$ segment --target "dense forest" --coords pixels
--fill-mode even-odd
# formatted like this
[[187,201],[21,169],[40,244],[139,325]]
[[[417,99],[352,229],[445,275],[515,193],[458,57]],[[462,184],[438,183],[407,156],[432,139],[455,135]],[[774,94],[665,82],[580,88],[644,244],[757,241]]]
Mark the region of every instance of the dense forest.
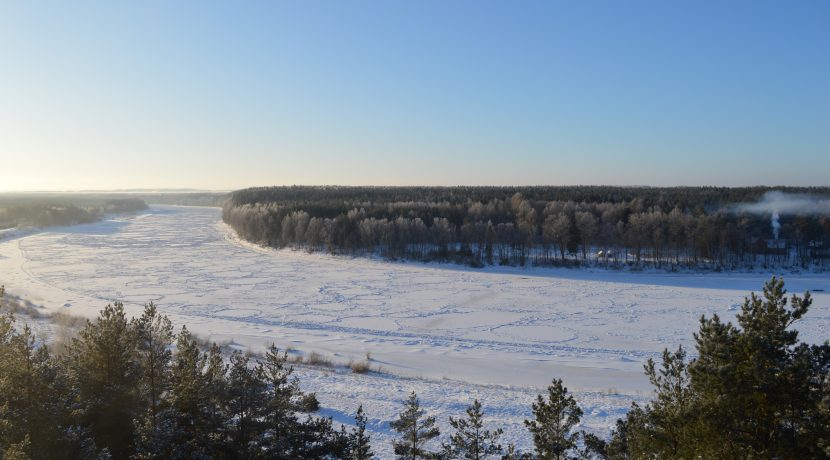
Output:
[[[128,319],[121,304],[109,305],[62,348],[37,342],[28,326],[18,327],[6,301],[0,319],[0,459],[374,459],[370,433],[366,429],[367,416],[358,405],[353,426],[335,428],[331,419],[313,415],[320,407],[313,393],[303,393],[286,355],[272,346],[261,359],[235,351],[228,357],[214,344],[203,351],[185,327],[176,335],[169,320],[150,303],[139,318]],[[800,342],[792,325],[807,313],[812,302],[809,293],[787,299],[783,281],[774,278],[764,286],[763,295],[746,298],[734,326],[716,317],[701,317],[694,359],[682,349],[664,352],[660,365],[649,359],[644,368],[654,387],[654,398],[644,406],[633,405],[606,440],[578,429],[583,413],[578,403],[557,378],[532,406],[533,419],[524,421],[535,448],[525,453],[499,441],[503,431],[485,422],[484,405],[477,400],[458,418],[450,417],[451,432],[442,436],[434,418],[426,415],[413,391],[389,427],[397,434],[392,447],[398,459],[607,459],[611,460],[696,458],[739,459],[830,459],[830,343],[811,345]]]
[[147,209],[147,205],[143,200],[135,198],[118,198],[92,201],[82,199],[80,204],[70,204],[60,200],[56,201],[47,199],[29,200],[0,200],[0,229],[16,227],[45,227],[95,222],[107,213],[132,212]]
[[378,255],[391,259],[450,261],[473,265],[598,265],[610,267],[630,267],[735,269],[760,266],[822,269],[830,265],[830,187],[748,187],[744,188],[688,187],[665,188],[585,186],[559,187],[290,187],[247,188],[231,194],[223,207],[223,220],[248,241],[275,247],[290,247],[352,255]]

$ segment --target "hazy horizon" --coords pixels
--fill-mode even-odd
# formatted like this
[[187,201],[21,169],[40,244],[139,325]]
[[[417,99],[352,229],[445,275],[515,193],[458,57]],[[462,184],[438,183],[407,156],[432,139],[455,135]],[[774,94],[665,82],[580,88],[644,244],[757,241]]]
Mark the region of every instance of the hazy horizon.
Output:
[[828,185],[830,144],[830,4],[826,2],[702,2],[680,5],[645,1],[580,4],[529,2],[518,5],[493,2],[343,3],[325,1],[312,3],[253,2],[244,4],[143,2],[139,4],[37,2],[7,2],[0,5],[0,127],[0,191],[159,189],[231,190],[263,185],[480,185],[585,184],[671,186]]
[[830,186],[824,185],[757,184],[743,185],[721,185],[699,184],[671,185],[629,184],[491,184],[437,184],[433,185],[417,184],[398,184],[390,185],[368,184],[344,184],[332,183],[330,184],[258,184],[230,189],[168,188],[124,188],[120,189],[100,188],[78,189],[6,190],[0,188],[0,194],[134,194],[219,193],[231,193],[238,190],[253,188],[286,187],[397,187],[405,188],[416,187],[435,187],[442,188],[465,187],[595,187],[646,188],[662,189],[698,187],[739,188],[766,188],[771,189],[797,187],[808,187],[825,188]]

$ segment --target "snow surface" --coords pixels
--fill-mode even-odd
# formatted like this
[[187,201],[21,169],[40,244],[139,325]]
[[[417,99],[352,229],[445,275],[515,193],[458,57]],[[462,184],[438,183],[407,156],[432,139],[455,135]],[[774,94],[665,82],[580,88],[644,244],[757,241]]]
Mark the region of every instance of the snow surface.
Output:
[[[346,423],[362,401],[383,457],[391,455],[388,448],[389,425],[410,390],[417,391],[426,409],[445,427],[447,415],[460,416],[473,398],[479,398],[495,425],[506,427],[506,438],[528,448],[531,443],[520,422],[530,415],[531,400],[555,377],[562,379],[584,405],[586,427],[604,434],[633,401],[644,402],[651,391],[642,369],[643,361],[679,344],[692,351],[692,335],[702,314],[732,320],[747,292],[758,290],[769,274],[711,274],[624,273],[598,270],[490,268],[478,269],[439,264],[398,263],[262,248],[239,240],[221,220],[218,208],[157,206],[136,215],[111,217],[96,223],[54,229],[0,240],[0,281],[13,293],[51,310],[92,317],[106,303],[119,299],[135,314],[144,302],[153,301],[174,321],[211,340],[261,352],[270,343],[302,353],[319,352],[339,365],[371,355],[371,364],[384,370],[383,374],[355,375],[341,368],[330,370],[299,366],[304,388],[317,392],[327,416]],[[785,276],[790,292],[816,291],[813,309],[797,326],[804,341],[823,342],[830,327],[830,275],[808,273]]]

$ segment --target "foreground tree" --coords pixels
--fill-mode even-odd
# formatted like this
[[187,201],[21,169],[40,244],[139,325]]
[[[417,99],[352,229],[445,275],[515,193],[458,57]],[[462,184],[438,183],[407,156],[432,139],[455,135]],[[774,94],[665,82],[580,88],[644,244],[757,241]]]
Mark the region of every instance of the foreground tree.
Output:
[[435,417],[424,417],[424,411],[420,409],[419,399],[413,390],[405,404],[404,410],[399,414],[399,418],[391,423],[391,427],[400,435],[400,439],[393,441],[394,451],[398,458],[404,460],[431,459],[440,458],[440,454],[430,451],[425,447],[427,443],[440,435],[440,431],[435,425]]
[[635,407],[618,426],[611,443],[617,451],[634,458],[829,458],[826,446],[830,424],[826,407],[830,369],[830,344],[812,345],[798,342],[798,332],[789,328],[809,310],[811,299],[809,293],[787,299],[783,280],[774,278],[764,285],[763,296],[752,295],[745,300],[735,326],[723,322],[716,316],[701,319],[699,332],[695,336],[697,358],[687,363],[682,348],[675,353],[665,352],[660,369],[651,360],[645,368],[656,390],[656,399],[644,408]]
[[259,366],[262,377],[267,384],[264,409],[265,430],[267,435],[266,452],[272,455],[290,451],[290,445],[293,441],[289,435],[298,423],[295,413],[301,410],[301,400],[303,395],[299,388],[299,382],[292,377],[293,369],[287,362],[287,355],[284,351],[282,355],[273,344],[267,351],[264,362]]
[[375,457],[371,450],[371,438],[366,432],[366,428],[367,418],[364,413],[362,405],[359,407],[355,416],[355,427],[348,437],[348,458],[351,460],[368,460]]
[[257,365],[255,371],[264,382],[263,405],[260,415],[263,422],[260,449],[266,458],[323,458],[327,457],[346,458],[349,450],[349,435],[342,430],[338,432],[334,429],[331,419],[308,416],[302,422],[297,416],[302,413],[310,413],[319,409],[319,403],[313,393],[306,394],[300,390],[298,378],[293,377],[294,368],[288,364],[287,352],[281,352],[272,344],[266,352],[265,359]]
[[532,406],[535,420],[525,420],[525,424],[532,435],[537,456],[541,460],[564,460],[576,449],[580,433],[573,430],[578,424],[583,413],[574,398],[570,395],[560,379],[554,379],[552,383],[548,388],[548,397],[546,401],[541,395],[537,395],[537,400]]
[[173,333],[173,326],[169,319],[159,313],[156,306],[152,302],[147,304],[141,317],[133,321],[132,326],[135,330],[139,364],[141,368],[141,381],[139,390],[140,396],[147,407],[147,411],[143,421],[143,431],[150,431],[144,435],[155,438],[163,435],[169,427],[160,427],[159,415],[167,408],[166,396],[170,388]]
[[239,458],[246,459],[252,457],[257,443],[264,428],[262,418],[267,399],[266,388],[261,368],[250,365],[250,357],[239,351],[234,351],[231,356],[228,377],[228,384],[227,405],[231,422],[233,426],[231,431],[233,449],[239,454]]
[[72,342],[70,360],[72,376],[77,386],[81,426],[90,430],[98,448],[106,448],[114,459],[127,459],[134,448],[136,423],[144,412],[144,405],[140,395],[141,367],[137,358],[137,338],[126,317],[123,304],[115,303],[104,308],[95,322],[87,322],[86,326]]
[[67,377],[66,372],[45,346],[37,346],[30,327],[24,326],[18,333],[14,328],[14,320],[11,316],[0,313],[0,458],[72,458],[83,453],[74,441],[82,440],[85,433],[76,431],[73,437],[70,431],[72,403],[70,393],[65,384]]
[[501,454],[503,450],[498,441],[503,432],[502,428],[494,431],[484,430],[483,415],[480,402],[476,399],[466,411],[466,418],[455,419],[451,416],[448,421],[455,431],[451,436],[449,442],[444,445],[444,458],[451,459],[460,459],[479,460],[489,458]]
[[[224,439],[224,414],[214,414],[211,399],[215,392],[216,382],[211,381],[206,370],[207,355],[202,356],[195,339],[184,326],[176,338],[176,344],[171,366],[170,389],[167,401],[169,411],[165,412],[164,423],[160,424],[162,429],[167,428],[162,435],[167,435],[166,439],[157,439],[155,444],[150,444],[147,448],[152,452],[160,452],[159,456],[152,458],[208,458],[221,451]],[[224,381],[225,366],[221,366],[221,380]],[[213,414],[218,420],[210,418]]]

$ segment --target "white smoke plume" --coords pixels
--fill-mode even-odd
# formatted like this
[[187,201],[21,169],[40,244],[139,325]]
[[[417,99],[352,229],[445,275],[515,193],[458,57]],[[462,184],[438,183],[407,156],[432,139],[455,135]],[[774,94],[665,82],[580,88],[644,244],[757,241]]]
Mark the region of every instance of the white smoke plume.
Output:
[[781,225],[779,221],[780,217],[778,211],[773,211],[771,218],[771,225],[775,241],[779,239],[779,233]]
[[760,201],[753,203],[743,203],[733,206],[733,211],[764,215],[771,214],[771,227],[774,238],[778,241],[781,225],[779,220],[781,215],[796,215],[800,214],[815,215],[830,214],[830,198],[820,198],[803,194],[790,194],[778,191],[771,191],[764,194]]
[[830,198],[824,197],[819,197],[803,194],[793,194],[776,191],[771,191],[764,194],[761,200],[754,203],[741,203],[733,206],[733,211],[738,212],[743,212],[761,215],[772,214],[775,219],[779,215],[830,215]]

